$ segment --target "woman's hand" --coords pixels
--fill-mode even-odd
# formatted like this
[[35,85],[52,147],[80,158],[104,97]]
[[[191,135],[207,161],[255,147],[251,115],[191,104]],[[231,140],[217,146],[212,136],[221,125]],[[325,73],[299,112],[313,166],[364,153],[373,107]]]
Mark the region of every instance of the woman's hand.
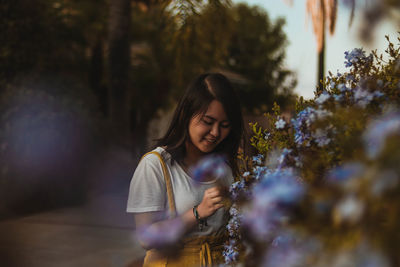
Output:
[[206,190],[205,191],[203,197],[202,202],[198,205],[197,210],[198,213],[200,218],[206,218],[210,216],[215,213],[215,211],[224,206],[223,201],[223,193],[221,188],[219,187],[213,187]]

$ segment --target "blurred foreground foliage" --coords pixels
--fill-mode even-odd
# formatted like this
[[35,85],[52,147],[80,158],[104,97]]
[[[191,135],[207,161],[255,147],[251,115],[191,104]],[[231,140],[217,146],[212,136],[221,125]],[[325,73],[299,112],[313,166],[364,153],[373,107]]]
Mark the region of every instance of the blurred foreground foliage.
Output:
[[104,132],[97,106],[97,100],[90,90],[72,78],[60,77],[55,74],[47,76],[25,76],[16,83],[8,85],[0,97],[0,111],[2,115],[0,119],[0,161],[2,162],[0,172],[0,193],[1,197],[0,216],[7,216],[73,204],[78,204],[85,200],[88,188],[88,167],[104,136],[99,134]]
[[373,51],[369,55],[359,48],[345,53],[345,64],[348,69],[345,73],[330,74],[324,81],[322,90],[318,90],[314,99],[307,101],[299,99],[295,113],[291,119],[283,116],[278,105],[274,106],[274,112],[266,114],[270,128],[264,129],[253,123],[252,143],[259,153],[251,158],[241,157],[244,163],[241,178],[230,187],[234,203],[230,211],[232,217],[228,226],[231,239],[224,253],[228,265],[244,264],[252,266],[399,266],[400,188],[400,56],[400,37],[394,45],[387,36],[388,45],[385,58]]

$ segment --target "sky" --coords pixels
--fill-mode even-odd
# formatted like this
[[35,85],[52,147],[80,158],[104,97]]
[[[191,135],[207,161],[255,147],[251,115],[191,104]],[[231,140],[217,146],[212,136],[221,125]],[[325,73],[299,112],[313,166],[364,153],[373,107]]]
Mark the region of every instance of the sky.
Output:
[[[316,40],[313,32],[311,19],[308,19],[306,11],[306,0],[293,0],[291,5],[287,4],[288,0],[250,0],[242,1],[234,0],[233,3],[245,2],[251,5],[257,5],[263,7],[267,12],[271,20],[281,17],[285,18],[286,22],[284,29],[288,39],[289,43],[286,49],[286,67],[296,73],[298,83],[295,89],[297,94],[307,99],[314,97],[314,92],[317,80],[317,59]],[[344,52],[357,48],[362,48],[368,52],[377,48],[379,54],[384,52],[387,46],[384,36],[388,34],[393,42],[397,39],[397,32],[394,24],[388,21],[382,21],[374,34],[374,40],[370,43],[366,44],[361,41],[358,36],[359,25],[362,21],[362,14],[360,8],[356,9],[354,21],[349,29],[350,9],[346,7],[339,1],[339,5],[336,24],[336,29],[333,36],[327,35],[326,43],[325,66],[325,70],[336,74],[338,71],[342,73],[347,69],[344,66]]]

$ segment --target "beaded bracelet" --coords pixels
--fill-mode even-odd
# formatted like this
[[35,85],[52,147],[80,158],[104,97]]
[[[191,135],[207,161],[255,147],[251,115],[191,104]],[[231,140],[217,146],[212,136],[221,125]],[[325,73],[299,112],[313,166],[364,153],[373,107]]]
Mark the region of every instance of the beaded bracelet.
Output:
[[198,213],[197,209],[198,205],[195,205],[193,208],[193,213],[198,223],[199,229],[201,231],[202,231],[204,226],[208,226],[207,221],[207,219],[201,219]]

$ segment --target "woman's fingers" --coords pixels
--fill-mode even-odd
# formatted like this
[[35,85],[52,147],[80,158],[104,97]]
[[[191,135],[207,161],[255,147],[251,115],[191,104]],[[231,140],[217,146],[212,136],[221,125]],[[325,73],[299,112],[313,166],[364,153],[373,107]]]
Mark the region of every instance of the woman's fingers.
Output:
[[214,187],[212,188],[211,188],[207,190],[206,191],[206,195],[211,198],[221,195],[221,191],[218,187]]
[[215,206],[215,210],[216,210],[223,207],[225,205],[221,204],[216,204]]
[[212,203],[215,204],[222,202],[223,198],[219,196],[217,197],[215,197],[211,199]]

